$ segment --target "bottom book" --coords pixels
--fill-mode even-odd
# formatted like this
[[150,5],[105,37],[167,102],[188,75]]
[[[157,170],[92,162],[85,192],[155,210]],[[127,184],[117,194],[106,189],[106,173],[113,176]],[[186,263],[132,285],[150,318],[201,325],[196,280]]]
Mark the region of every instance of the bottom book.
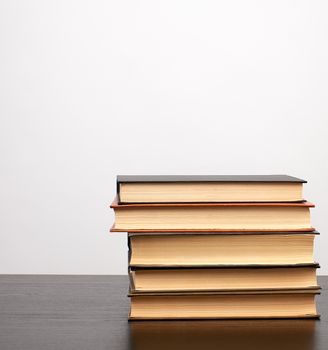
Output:
[[320,294],[319,290],[300,290],[298,291],[274,291],[248,292],[238,293],[234,292],[218,293],[166,293],[165,294],[155,293],[145,295],[141,294],[129,294],[131,301],[131,308],[129,320],[162,319],[229,319],[258,318],[318,318],[315,301],[315,295]]

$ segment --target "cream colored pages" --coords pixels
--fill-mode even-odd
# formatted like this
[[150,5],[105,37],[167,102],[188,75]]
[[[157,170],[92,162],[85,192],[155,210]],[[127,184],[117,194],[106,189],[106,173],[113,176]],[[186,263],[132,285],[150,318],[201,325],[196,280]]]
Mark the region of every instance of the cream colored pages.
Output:
[[192,202],[276,202],[301,201],[303,198],[302,192],[303,184],[299,183],[264,182],[260,183],[252,182],[211,182],[189,183],[179,182],[181,183],[120,183],[120,198],[122,202],[128,203],[185,202],[185,203]]
[[317,286],[316,269],[313,267],[299,267],[295,268],[236,268],[186,269],[178,269],[162,270],[164,269],[150,270],[146,269],[133,271],[132,274],[136,291],[144,292],[149,291],[184,291],[191,290],[195,291],[200,290],[258,289],[305,288]]
[[203,266],[217,264],[286,264],[313,263],[313,248],[314,234],[307,234],[245,235],[207,235],[176,235],[133,236],[130,238],[131,250],[131,265],[158,266],[187,265],[193,265],[198,264]]
[[131,318],[135,317],[154,318],[186,318],[219,317],[227,318],[242,317],[301,317],[307,315],[316,315],[316,311],[313,294],[269,294],[267,295],[222,295],[200,296],[169,296],[165,297],[159,296],[153,296],[149,297],[145,296],[135,297],[131,297]]
[[201,229],[216,230],[214,229],[225,230],[259,230],[263,229],[278,230],[300,230],[311,229],[310,216],[310,212],[308,207],[283,206],[217,206],[210,207],[206,206],[197,206],[185,207],[135,207],[131,208],[115,209],[115,228],[130,231],[141,229],[166,230],[173,229],[194,230]]

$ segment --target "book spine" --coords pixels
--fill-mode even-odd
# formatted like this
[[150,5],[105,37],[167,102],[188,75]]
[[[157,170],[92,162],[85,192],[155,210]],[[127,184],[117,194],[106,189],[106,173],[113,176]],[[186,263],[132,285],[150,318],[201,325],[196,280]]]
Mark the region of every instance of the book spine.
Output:
[[121,202],[120,195],[120,183],[117,177],[116,182],[116,191],[118,204],[122,203]]
[[129,276],[130,288],[131,293],[135,293],[136,291],[134,280],[134,272],[129,269],[128,276]]

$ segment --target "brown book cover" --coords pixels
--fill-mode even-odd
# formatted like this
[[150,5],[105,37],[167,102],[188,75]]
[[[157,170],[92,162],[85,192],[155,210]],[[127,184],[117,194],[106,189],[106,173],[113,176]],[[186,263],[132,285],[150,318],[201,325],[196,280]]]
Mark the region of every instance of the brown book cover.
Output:
[[[115,211],[143,209],[161,209],[159,208],[179,209],[184,208],[192,210],[197,209],[228,207],[230,208],[235,207],[262,207],[260,208],[269,207],[285,207],[291,208],[295,207],[302,208],[310,208],[314,207],[314,204],[309,202],[277,203],[178,203],[170,204],[166,203],[144,204],[119,204],[116,197],[110,207]],[[271,231],[287,232],[292,229],[277,228],[273,229],[267,228],[263,229],[240,229],[228,228],[222,229],[218,228],[212,229],[205,229],[201,228],[195,229],[191,228],[185,229],[178,228],[162,229],[147,229],[133,228],[135,229],[127,228],[117,228],[114,224],[110,231],[113,232],[142,232],[146,233],[157,232],[219,232],[262,231],[273,232]],[[311,227],[301,227],[299,228],[295,228],[294,231],[306,232],[315,230]]]
[[172,231],[164,232],[160,230],[156,231],[142,232],[128,232],[128,237],[139,236],[152,236],[163,235],[167,236],[186,235],[205,235],[203,234],[210,235],[287,235],[285,234],[292,235],[307,234],[321,235],[318,231],[314,229],[313,231],[298,231],[294,232],[288,231],[244,231],[205,231],[201,232],[197,231],[186,231],[180,232]]
[[235,206],[257,206],[264,207],[262,206],[287,207],[316,207],[313,203],[307,201],[299,202],[224,202],[202,203],[139,203],[119,204],[117,195],[112,202],[109,208],[116,209],[125,209],[149,207],[215,207],[219,206],[223,207],[228,206],[228,207]]

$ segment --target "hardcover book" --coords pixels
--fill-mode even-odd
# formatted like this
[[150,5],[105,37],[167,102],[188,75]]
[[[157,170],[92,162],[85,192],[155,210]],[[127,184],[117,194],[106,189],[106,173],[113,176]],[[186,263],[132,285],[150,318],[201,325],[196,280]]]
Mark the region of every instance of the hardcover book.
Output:
[[160,175],[148,176],[128,176],[117,176],[117,192],[120,203],[179,203],[202,202],[291,202],[303,200],[303,185],[306,181],[295,177],[284,175],[213,175],[185,176],[187,175],[167,176]]
[[311,233],[273,233],[275,234],[266,233],[258,234],[255,232],[246,235],[241,233],[237,234],[191,234],[133,235],[129,235],[130,259],[130,266],[137,267],[168,267],[211,266],[215,265],[226,266],[255,265],[253,266],[270,265],[286,265],[313,264],[313,246],[315,234],[319,233],[316,231]]
[[314,318],[319,317],[316,309],[315,300],[315,295],[321,293],[317,290],[308,289],[310,290],[290,291],[245,292],[233,293],[229,292],[213,293],[184,293],[141,295],[130,294],[131,302],[130,320],[137,319],[219,319],[266,318]]
[[286,175],[198,175],[194,176],[164,175],[144,176],[117,176],[117,195],[111,206],[115,214],[115,221],[111,232],[128,232],[128,254],[130,287],[128,296],[132,299],[129,320],[218,319],[314,318],[320,317],[316,309],[315,296],[320,293],[316,272],[319,264],[314,261],[314,239],[318,232],[311,226],[310,209],[315,206],[303,198],[303,185],[306,180]]
[[285,265],[267,266],[263,265],[259,266],[246,265],[242,266],[227,266],[223,267],[215,266],[203,266],[201,264],[186,268],[156,268],[152,267],[144,268],[130,268],[129,271],[131,292],[136,293],[163,292],[212,291],[226,291],[269,290],[318,289],[316,270],[319,266],[318,264],[291,265],[288,267]]
[[310,202],[294,203],[219,203],[157,204],[119,204],[115,199],[111,206],[114,210],[115,214],[115,224],[111,231],[135,232],[140,231],[195,231],[238,231],[242,230],[247,231],[260,231],[264,230],[273,231],[309,231],[313,230],[310,221],[310,208],[315,206]]

